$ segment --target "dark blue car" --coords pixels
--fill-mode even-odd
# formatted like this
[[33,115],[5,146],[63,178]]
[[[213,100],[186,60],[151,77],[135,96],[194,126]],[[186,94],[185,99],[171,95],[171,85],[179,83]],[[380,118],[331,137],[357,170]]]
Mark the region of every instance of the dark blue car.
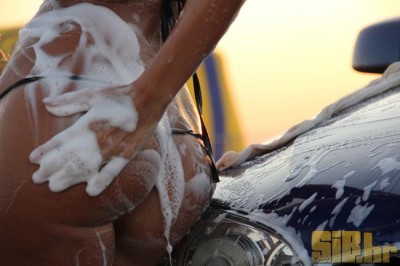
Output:
[[[363,98],[356,104],[337,109],[329,117],[285,144],[223,172],[212,202],[191,232],[175,251],[174,258],[177,265],[309,265],[313,264],[354,265],[400,265],[399,249],[400,241],[400,67],[396,65],[380,79],[365,89],[376,93],[362,91]],[[361,32],[355,51],[354,68],[370,72],[383,72],[389,64],[400,60],[400,20],[392,20],[369,27]],[[384,89],[375,88],[386,85]]]

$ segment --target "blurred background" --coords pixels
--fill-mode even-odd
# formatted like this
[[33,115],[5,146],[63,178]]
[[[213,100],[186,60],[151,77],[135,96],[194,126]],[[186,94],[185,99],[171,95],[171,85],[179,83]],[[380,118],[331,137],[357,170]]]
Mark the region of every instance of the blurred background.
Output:
[[[398,16],[400,8],[400,1],[396,0],[282,0],[278,1],[264,0],[247,0],[237,19],[218,46],[216,52],[220,55],[225,79],[224,83],[229,92],[229,98],[222,98],[222,104],[226,101],[230,101],[232,114],[237,120],[240,139],[234,149],[238,150],[249,144],[261,142],[316,114],[325,106],[345,95],[368,84],[377,75],[356,73],[351,67],[353,48],[359,31],[370,24]],[[42,1],[38,0],[1,0],[0,13],[0,29],[22,27],[35,13]]]

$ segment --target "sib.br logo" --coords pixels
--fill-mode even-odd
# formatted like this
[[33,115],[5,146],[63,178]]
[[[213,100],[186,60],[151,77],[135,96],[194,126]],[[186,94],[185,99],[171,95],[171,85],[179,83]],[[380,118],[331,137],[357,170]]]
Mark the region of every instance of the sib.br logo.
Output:
[[368,232],[352,231],[314,231],[312,234],[312,262],[315,263],[390,263],[390,253],[396,253],[398,250],[396,246],[387,245],[381,246],[373,246],[373,238],[372,233]]

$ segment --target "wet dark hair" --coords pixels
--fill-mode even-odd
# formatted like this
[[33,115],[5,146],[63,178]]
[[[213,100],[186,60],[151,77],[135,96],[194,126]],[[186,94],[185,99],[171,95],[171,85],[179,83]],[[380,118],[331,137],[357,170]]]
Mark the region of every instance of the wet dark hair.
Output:
[[[211,165],[210,163],[212,178],[213,182],[219,182],[218,171],[214,162],[212,147],[202,116],[202,98],[199,78],[195,72],[192,77],[195,97],[198,112],[199,112],[202,134],[197,134],[193,132],[189,133],[202,139],[207,154],[211,161]],[[162,12],[161,17],[161,33],[163,42],[165,42],[169,35],[176,22],[176,17],[174,16],[179,16],[180,12],[182,11],[185,4],[186,0],[163,0]],[[173,9],[176,8],[176,10]]]
[[[176,2],[176,6],[172,4],[173,0],[163,0],[162,8],[161,21],[161,28],[162,40],[165,41],[168,37],[170,33],[176,22],[176,18],[175,15],[179,15],[179,14],[182,10],[185,4],[186,0],[177,0]],[[178,8],[175,11],[174,8]]]

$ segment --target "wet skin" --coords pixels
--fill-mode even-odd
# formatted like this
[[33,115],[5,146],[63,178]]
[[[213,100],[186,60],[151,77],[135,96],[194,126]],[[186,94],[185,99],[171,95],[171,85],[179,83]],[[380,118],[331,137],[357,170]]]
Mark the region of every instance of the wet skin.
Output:
[[[59,193],[51,193],[47,184],[37,185],[32,182],[32,175],[39,167],[30,163],[28,157],[32,150],[72,124],[79,116],[57,117],[49,113],[43,104],[37,105],[36,115],[40,118],[39,128],[32,127],[32,104],[23,86],[8,95],[0,101],[0,192],[0,263],[6,265],[155,265],[166,255],[167,240],[164,235],[164,218],[161,212],[159,195],[155,183],[162,164],[158,157],[160,143],[156,137],[151,137],[141,153],[126,167],[103,193],[96,197],[89,197],[85,191],[85,184],[79,184]],[[173,140],[177,147],[186,147],[180,150],[185,182],[182,204],[177,217],[172,222],[170,241],[172,245],[179,241],[196,221],[212,194],[214,186],[210,178],[209,163],[201,142],[189,135],[173,135]],[[147,67],[160,46],[159,22],[161,10],[161,1],[121,1],[117,3],[105,1],[90,1],[110,8],[128,23],[134,24],[143,33],[138,35],[141,51],[141,57]],[[184,88],[178,93],[167,110],[172,127],[194,130],[199,133],[198,116],[189,95]],[[36,56],[30,46],[35,40],[21,44],[9,63],[9,67],[3,72],[0,82],[0,91],[29,74]],[[79,27],[75,27],[50,43],[43,48],[49,57],[76,51],[81,32]],[[84,57],[77,56],[71,59],[72,73],[81,74]],[[48,95],[45,89],[37,86],[34,96],[39,103]],[[169,178],[167,191],[172,198],[174,191],[172,182]],[[63,6],[72,5],[83,1],[60,1]],[[196,184],[202,184],[201,188],[191,185],[196,177]],[[141,19],[137,21],[131,17],[133,12]]]

